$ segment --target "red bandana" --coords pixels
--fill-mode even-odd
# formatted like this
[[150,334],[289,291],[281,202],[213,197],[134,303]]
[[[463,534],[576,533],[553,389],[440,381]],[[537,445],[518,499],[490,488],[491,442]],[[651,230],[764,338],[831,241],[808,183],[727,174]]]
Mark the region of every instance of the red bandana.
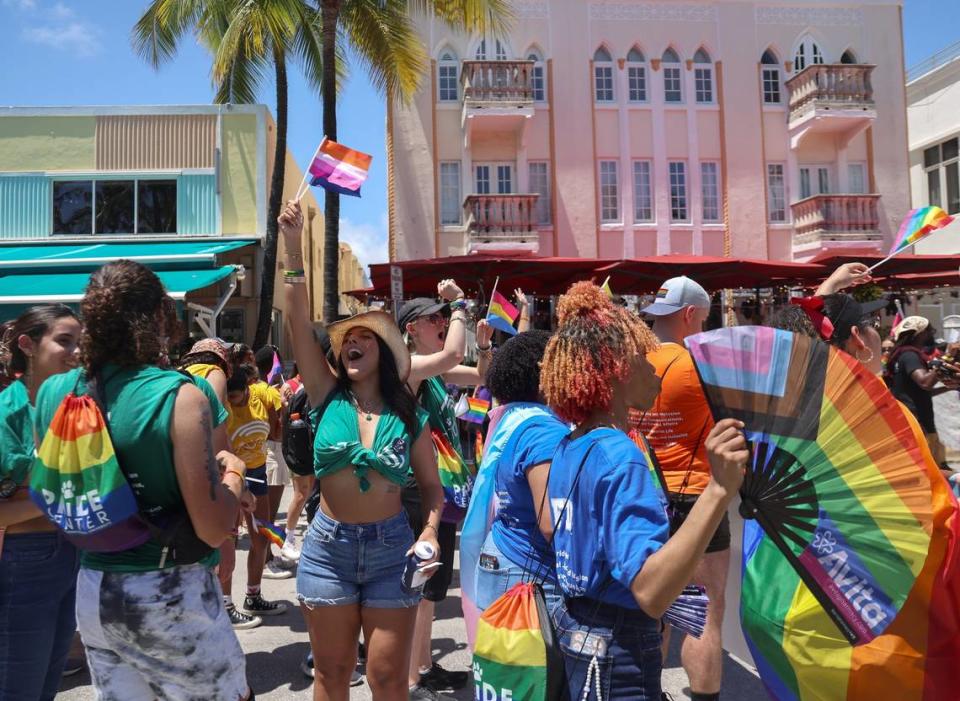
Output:
[[791,298],[791,303],[800,306],[806,314],[810,320],[820,336],[825,341],[829,341],[833,334],[834,327],[830,319],[823,314],[824,301],[822,297],[814,296],[813,297]]

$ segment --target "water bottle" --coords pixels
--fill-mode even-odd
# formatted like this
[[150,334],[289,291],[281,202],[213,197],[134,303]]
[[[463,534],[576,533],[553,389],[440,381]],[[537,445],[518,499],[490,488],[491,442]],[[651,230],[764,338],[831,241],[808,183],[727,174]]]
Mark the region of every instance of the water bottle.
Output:
[[290,416],[290,422],[289,426],[293,429],[303,428],[305,426],[305,422],[302,419],[300,413],[291,413]]
[[414,546],[413,551],[407,558],[402,577],[402,583],[405,588],[409,590],[419,589],[426,581],[428,577],[419,569],[422,563],[426,562],[434,558],[435,554],[435,550],[430,543],[423,541],[418,541]]

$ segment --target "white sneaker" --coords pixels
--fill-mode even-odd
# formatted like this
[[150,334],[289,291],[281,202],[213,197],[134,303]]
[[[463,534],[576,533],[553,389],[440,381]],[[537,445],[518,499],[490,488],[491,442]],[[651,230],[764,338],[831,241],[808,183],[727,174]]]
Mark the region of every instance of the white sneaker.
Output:
[[293,577],[293,572],[288,569],[284,569],[275,557],[265,564],[262,576],[266,579],[287,579]]
[[300,547],[298,547],[296,540],[296,536],[292,534],[288,534],[281,549],[281,556],[286,560],[295,562],[299,560],[300,556]]

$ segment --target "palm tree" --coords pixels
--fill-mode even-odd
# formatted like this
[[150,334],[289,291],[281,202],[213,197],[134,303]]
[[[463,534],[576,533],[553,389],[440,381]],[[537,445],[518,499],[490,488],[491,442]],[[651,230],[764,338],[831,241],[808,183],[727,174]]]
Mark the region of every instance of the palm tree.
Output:
[[287,62],[290,57],[299,64],[309,83],[318,89],[328,74],[335,82],[336,72],[323,71],[318,12],[312,5],[302,0],[153,0],[134,27],[132,39],[135,50],[155,68],[175,57],[178,42],[190,31],[213,53],[212,76],[217,89],[215,103],[254,103],[264,80],[272,68],[276,89],[276,141],[268,204],[266,237],[264,243],[264,257],[257,325],[253,345],[257,349],[268,341],[271,328],[278,239],[277,218],[281,208],[285,171],[287,128]]
[[[337,54],[338,41],[349,43],[360,63],[366,67],[372,83],[389,100],[408,102],[417,91],[427,66],[427,58],[413,22],[415,14],[431,15],[465,31],[504,35],[512,20],[509,0],[316,0],[319,7],[322,38],[322,77],[323,125],[325,136],[332,140],[337,138],[337,77],[342,70]],[[325,195],[324,249],[323,256],[323,317],[330,322],[336,318],[339,305],[338,275],[340,202],[339,194],[327,191]]]

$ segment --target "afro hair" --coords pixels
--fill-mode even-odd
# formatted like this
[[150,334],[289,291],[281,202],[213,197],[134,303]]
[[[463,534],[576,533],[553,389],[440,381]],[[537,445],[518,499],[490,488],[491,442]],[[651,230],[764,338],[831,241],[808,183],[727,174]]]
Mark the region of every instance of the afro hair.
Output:
[[540,367],[551,333],[540,330],[531,330],[514,336],[502,346],[494,357],[486,376],[486,385],[496,399],[502,404],[517,402],[542,402],[542,396],[540,392]]

